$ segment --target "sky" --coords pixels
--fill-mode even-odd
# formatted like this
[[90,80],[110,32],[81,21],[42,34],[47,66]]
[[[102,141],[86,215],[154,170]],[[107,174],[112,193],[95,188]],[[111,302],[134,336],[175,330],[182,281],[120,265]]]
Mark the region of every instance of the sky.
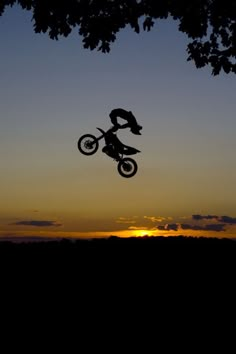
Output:
[[[177,23],[170,19],[157,22],[152,31],[136,34],[128,27],[119,33],[108,54],[84,49],[76,29],[69,37],[53,41],[45,34],[34,34],[30,13],[15,6],[7,9],[0,19],[0,159],[1,163],[0,186],[0,237],[28,236],[67,237],[145,236],[171,236],[175,235],[221,237],[236,237],[236,158],[235,120],[236,102],[236,79],[235,74],[212,76],[210,68],[196,69],[193,62],[188,62],[186,48],[188,41],[185,35],[177,31]],[[111,127],[109,112],[115,108],[123,108],[132,111],[138,122],[143,126],[142,135],[132,135],[129,130],[120,130],[117,135],[123,143],[138,148],[142,152],[133,156],[138,165],[138,172],[133,178],[124,178],[117,172],[117,163],[102,152],[103,144],[101,140],[97,154],[90,156],[81,155],[77,147],[78,138],[85,133],[98,135],[97,126],[105,130]]]

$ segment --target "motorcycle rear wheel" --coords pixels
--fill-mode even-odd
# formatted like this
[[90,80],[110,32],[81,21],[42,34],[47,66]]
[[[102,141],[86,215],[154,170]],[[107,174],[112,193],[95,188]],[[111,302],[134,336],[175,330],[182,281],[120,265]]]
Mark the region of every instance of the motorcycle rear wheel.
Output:
[[138,167],[136,161],[131,158],[122,158],[124,159],[120,160],[117,166],[118,171],[121,176],[127,178],[133,177],[136,173],[138,169]]
[[90,134],[86,134],[82,136],[81,136],[78,141],[78,148],[81,153],[85,155],[92,155],[96,153],[98,149],[99,145],[98,141],[97,141],[96,137]]

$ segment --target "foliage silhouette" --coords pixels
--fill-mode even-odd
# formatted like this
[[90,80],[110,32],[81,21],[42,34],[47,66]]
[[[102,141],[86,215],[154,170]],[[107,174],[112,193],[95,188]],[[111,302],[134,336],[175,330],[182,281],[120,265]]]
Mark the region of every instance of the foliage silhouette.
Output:
[[47,32],[52,39],[56,39],[60,36],[68,36],[74,27],[79,27],[79,33],[83,38],[83,46],[92,50],[96,48],[104,53],[109,52],[111,43],[115,41],[117,33],[128,25],[138,34],[141,28],[149,32],[158,19],[166,19],[170,17],[178,21],[178,29],[189,37],[190,41],[187,47],[188,60],[193,60],[197,68],[209,65],[212,69],[212,75],[218,75],[222,69],[227,74],[231,72],[236,73],[236,22],[236,0],[223,1],[219,0],[168,0],[94,0],[63,0],[59,1],[51,0],[2,0],[0,4],[0,17],[7,6],[17,3],[21,5],[23,9],[32,10],[35,33]]
[[9,260],[11,253],[15,258],[18,255],[28,254],[33,260],[37,255],[41,258],[43,253],[45,258],[47,254],[51,256],[54,255],[54,259],[63,255],[62,259],[70,259],[74,256],[79,259],[99,258],[111,259],[109,261],[115,261],[116,257],[125,260],[125,255],[127,255],[127,261],[137,259],[144,259],[149,262],[153,258],[154,260],[163,259],[170,256],[180,260],[183,257],[190,260],[196,257],[195,260],[204,255],[210,258],[225,254],[232,255],[235,261],[236,245],[236,240],[227,238],[201,237],[188,237],[179,235],[167,237],[157,236],[132,237],[122,238],[115,236],[111,236],[107,238],[75,239],[66,238],[58,239],[38,237],[26,238],[10,238],[6,237],[1,239],[0,246],[0,258],[3,259],[5,254]]
[[[63,305],[68,313],[68,306],[72,306],[70,311],[74,313],[76,307],[85,309],[87,318],[91,319],[87,313],[88,309],[100,308],[104,313],[104,308],[108,308],[109,314],[112,309],[110,302],[120,311],[122,304],[126,304],[127,312],[130,313],[130,307],[134,306],[134,311],[139,317],[141,308],[147,311],[148,303],[152,308],[149,313],[153,313],[153,308],[158,308],[158,320],[160,320],[160,308],[164,310],[164,318],[166,318],[166,309],[179,309],[181,318],[183,318],[183,308],[189,314],[189,309],[194,309],[199,302],[206,302],[209,312],[209,302],[216,298],[222,300],[222,296],[219,296],[219,289],[224,290],[225,294],[230,290],[233,294],[236,263],[236,241],[226,239],[178,237],[166,237],[120,238],[114,236],[107,239],[77,240],[64,239],[45,242],[32,242],[28,239],[26,243],[0,242],[0,254],[1,286],[3,294],[9,287],[4,285],[3,279],[9,280],[14,286],[13,294],[15,303],[20,304],[18,300],[22,290],[27,289],[24,297],[28,301],[31,297],[36,307],[35,294],[41,294],[39,304],[44,299],[50,306],[50,314],[52,305],[58,298],[62,299],[57,307],[59,315]],[[192,305],[186,305],[186,299],[191,299]],[[195,294],[197,302],[192,302]],[[213,302],[214,311],[216,311],[215,301]],[[217,304],[217,314],[219,309]]]

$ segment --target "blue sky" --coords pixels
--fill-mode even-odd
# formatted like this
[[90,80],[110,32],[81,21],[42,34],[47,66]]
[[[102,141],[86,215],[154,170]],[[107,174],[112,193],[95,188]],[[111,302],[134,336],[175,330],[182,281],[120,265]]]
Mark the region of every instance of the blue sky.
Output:
[[[31,234],[40,233],[47,234],[92,232],[105,233],[125,232],[134,228],[154,233],[158,225],[162,226],[162,221],[149,222],[152,220],[164,220],[168,232],[168,222],[181,224],[181,219],[193,223],[192,215],[217,215],[218,219],[209,219],[217,222],[223,216],[236,217],[236,193],[235,189],[236,171],[235,157],[236,145],[235,137],[236,125],[235,115],[236,103],[235,97],[236,83],[234,74],[212,77],[210,68],[196,69],[193,62],[187,62],[187,38],[176,30],[176,25],[172,20],[158,22],[152,31],[138,35],[128,28],[120,32],[109,54],[82,49],[82,40],[75,31],[70,37],[54,41],[44,34],[34,34],[30,13],[15,7],[8,9],[0,19],[1,62],[0,69],[0,136],[1,142],[0,157],[2,166],[0,180],[1,197],[0,206],[0,232],[10,235],[20,233]],[[113,161],[99,151],[94,156],[86,157],[80,154],[76,146],[79,136],[85,133],[97,134],[96,126],[106,129],[110,127],[109,112],[118,106],[132,111],[143,128],[142,136],[131,135],[129,131],[120,131],[119,136],[124,143],[140,149],[142,153],[135,156],[139,169],[137,175],[129,180],[120,177]],[[17,221],[53,221],[52,228],[46,223],[38,223],[42,227],[16,225]],[[223,235],[234,233],[234,224],[227,223]],[[207,222],[206,217],[197,222]],[[184,233],[181,228],[176,232]]]

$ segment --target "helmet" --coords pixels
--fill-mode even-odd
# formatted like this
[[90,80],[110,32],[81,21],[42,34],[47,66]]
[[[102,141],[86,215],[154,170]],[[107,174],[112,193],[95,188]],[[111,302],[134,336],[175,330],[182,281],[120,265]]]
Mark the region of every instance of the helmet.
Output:
[[137,135],[141,135],[140,131],[142,128],[142,126],[138,125],[131,127],[130,130],[133,134]]

